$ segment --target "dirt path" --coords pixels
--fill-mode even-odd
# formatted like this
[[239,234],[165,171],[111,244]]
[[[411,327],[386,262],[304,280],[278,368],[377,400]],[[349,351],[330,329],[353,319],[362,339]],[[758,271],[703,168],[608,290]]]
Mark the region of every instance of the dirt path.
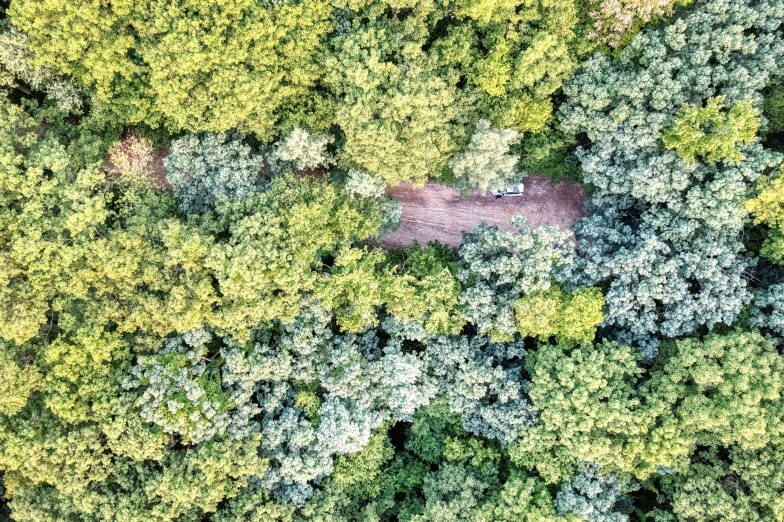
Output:
[[509,219],[515,215],[524,215],[531,226],[555,225],[562,229],[566,229],[579,218],[585,216],[582,206],[588,197],[581,186],[565,182],[554,185],[548,177],[529,177],[524,179],[525,193],[522,197],[504,197],[497,200],[494,196],[475,193],[461,199],[457,190],[434,183],[427,183],[422,189],[415,189],[409,184],[405,183],[393,188],[388,188],[387,192],[401,202],[403,211],[400,228],[382,241],[382,245],[389,248],[398,248],[411,244],[415,238],[423,245],[430,241],[437,240],[452,246],[459,246],[461,239],[461,231],[471,230],[482,221],[510,230]]

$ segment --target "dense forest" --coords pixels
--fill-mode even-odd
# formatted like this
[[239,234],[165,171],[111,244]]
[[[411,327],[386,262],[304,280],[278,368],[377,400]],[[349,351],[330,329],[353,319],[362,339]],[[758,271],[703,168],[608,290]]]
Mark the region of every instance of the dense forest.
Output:
[[[784,0],[4,0],[0,2],[0,520],[159,522],[641,522],[784,521]],[[386,187],[434,181],[466,193],[487,191],[533,174],[582,185],[590,196],[584,217],[569,230],[533,226],[516,216],[509,230],[481,223],[455,248],[436,242],[389,250],[381,240],[400,225],[402,208]]]

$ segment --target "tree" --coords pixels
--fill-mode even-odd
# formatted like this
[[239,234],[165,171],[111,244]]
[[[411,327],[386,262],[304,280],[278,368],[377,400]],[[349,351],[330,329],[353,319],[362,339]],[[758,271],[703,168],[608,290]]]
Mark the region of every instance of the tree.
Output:
[[536,423],[536,415],[526,396],[528,384],[523,375],[522,366],[526,353],[522,342],[504,344],[488,342],[485,337],[441,337],[425,343],[426,353],[431,370],[438,380],[439,391],[448,399],[450,411],[460,415],[464,429],[471,434],[498,440],[504,447],[516,440],[521,429]]
[[353,169],[348,171],[345,186],[346,192],[355,197],[377,198],[384,194],[387,184],[385,180],[377,176]]
[[[778,24],[766,25],[781,8],[778,2],[758,4],[723,1],[697,3],[692,11],[665,27],[638,34],[615,61],[603,56],[593,56],[564,88],[568,100],[559,111],[564,132],[585,134],[591,146],[577,151],[585,180],[594,187],[591,210],[595,213],[575,228],[578,243],[573,282],[584,285],[607,285],[605,325],[614,329],[614,335],[625,342],[637,341],[648,359],[655,356],[658,335],[673,336],[688,334],[703,325],[710,329],[719,323],[732,324],[749,298],[743,273],[752,263],[744,257],[740,234],[746,215],[743,204],[751,184],[782,160],[755,141],[737,148],[745,158],[739,162],[684,161],[675,151],[662,149],[661,140],[681,120],[681,129],[698,124],[679,117],[677,108],[688,103],[694,115],[705,113],[707,100],[715,97],[712,107],[717,110],[717,95],[728,108],[738,106],[737,123],[752,122],[751,111],[759,105],[761,91],[781,71],[784,58],[778,46],[766,42],[749,53],[727,54],[726,42],[733,41],[733,49],[740,49],[765,34],[774,42]],[[732,129],[727,128],[730,143],[737,145]],[[725,118],[720,111],[710,118]]]
[[680,519],[697,522],[705,522],[718,519],[744,521],[781,520],[781,513],[779,503],[769,496],[772,492],[769,488],[775,484],[769,484],[759,488],[760,484],[747,483],[742,469],[721,459],[716,450],[706,450],[696,455],[687,471],[682,474],[667,475],[662,479],[664,491],[670,500],[672,513]]
[[768,124],[769,132],[778,132],[784,129],[784,87],[780,83],[773,86],[765,100],[763,113],[768,120]]
[[763,178],[758,181],[757,188],[758,193],[756,197],[746,201],[745,208],[753,216],[755,224],[763,224],[770,227],[760,253],[765,257],[777,264],[784,264],[784,195],[784,179],[782,166],[775,175]]
[[564,516],[570,514],[588,522],[627,522],[629,519],[628,515],[615,510],[616,506],[622,499],[626,488],[616,477],[610,476],[605,477],[600,474],[596,466],[587,466],[585,470],[572,481],[561,485],[553,503],[559,515]]
[[273,156],[280,161],[290,162],[298,171],[312,169],[320,166],[327,167],[334,161],[331,155],[326,152],[325,147],[334,141],[333,137],[322,134],[310,134],[306,130],[296,127],[285,138],[275,145]]
[[[458,94],[454,88],[437,78],[429,78],[421,71],[414,69],[410,72],[394,69],[390,77],[381,77],[372,81],[380,87],[370,91],[358,90],[348,95],[336,115],[337,122],[346,135],[346,142],[342,150],[342,164],[380,176],[389,184],[394,186],[403,181],[411,182],[414,186],[421,187],[428,177],[438,177],[446,166],[448,159],[457,148],[453,135],[455,131],[449,124],[456,112]],[[388,86],[388,91],[384,92],[380,85]],[[351,63],[352,68],[364,64]]]
[[228,235],[228,240],[214,246],[206,264],[213,272],[223,295],[218,324],[239,336],[245,335],[263,321],[278,319],[289,322],[298,314],[300,297],[315,290],[322,275],[323,258],[334,253],[341,244],[373,235],[380,223],[375,202],[365,199],[352,199],[343,191],[324,181],[283,176],[275,178],[266,192],[253,193],[244,198],[219,200],[215,211]]
[[42,376],[35,365],[30,364],[30,361],[25,362],[23,355],[18,350],[14,349],[6,341],[0,341],[0,382],[0,413],[9,416],[13,416],[23,409],[27,403],[32,392],[43,388],[43,381]]
[[514,463],[537,471],[547,482],[554,483],[570,480],[578,474],[580,462],[588,462],[598,465],[604,473],[614,473],[626,477],[633,475],[644,478],[656,471],[658,466],[674,466],[691,451],[690,441],[675,430],[675,421],[664,413],[649,409],[637,389],[639,380],[644,372],[637,364],[639,356],[629,347],[606,340],[594,346],[588,344],[569,346],[543,344],[526,359],[526,368],[531,377],[530,396],[539,418],[538,424],[522,429],[519,438],[510,448],[510,457]]
[[663,355],[651,371],[651,378],[646,384],[646,399],[651,408],[669,411],[675,404],[674,413],[678,419],[679,429],[703,445],[736,446],[741,449],[758,450],[781,433],[783,411],[780,399],[784,385],[784,360],[771,342],[765,339],[757,332],[735,331],[725,335],[710,334],[703,339],[688,339],[673,341],[665,346]]
[[[153,146],[148,138],[136,136],[130,136],[124,140],[115,142],[109,150],[110,172],[116,175],[124,185],[136,185],[142,189],[151,188],[156,181],[151,178],[155,160]],[[159,186],[157,188],[164,188]]]
[[333,23],[330,19],[331,6],[316,2],[268,5],[251,0],[226,3],[181,0],[167,5],[149,2],[139,5],[125,0],[104,5],[81,0],[64,5],[55,3],[23,0],[14,3],[9,12],[14,25],[29,36],[36,66],[45,64],[57,73],[71,76],[80,87],[95,90],[98,98],[106,102],[121,121],[131,124],[165,125],[174,130],[222,132],[235,127],[268,139],[275,134],[274,125],[286,106],[307,95],[318,75],[318,65],[314,59]]
[[400,255],[388,254],[389,261],[382,289],[382,299],[385,303],[387,312],[399,321],[415,321],[421,324],[427,333],[449,335],[459,334],[465,322],[460,311],[459,298],[462,289],[456,277],[457,265],[454,261],[454,250],[437,242],[428,244],[424,249],[415,242],[412,247],[406,247]]
[[215,361],[209,361],[206,345],[211,339],[211,335],[203,330],[195,330],[167,340],[165,346],[156,355],[140,357],[123,382],[123,387],[127,389],[140,389],[135,405],[143,419],[159,426],[164,433],[178,435],[184,443],[194,444],[225,436],[237,440],[247,437],[258,430],[258,424],[250,419],[261,411],[252,405],[234,403]]
[[197,135],[188,134],[172,142],[170,152],[164,160],[164,170],[179,203],[180,209],[185,213],[202,213],[213,208],[219,196],[240,197],[265,189],[267,182],[261,175],[264,165],[264,160],[259,154],[253,154],[248,146],[243,143],[241,134],[235,133],[222,133],[216,134],[202,133]]
[[509,153],[509,147],[519,138],[519,133],[513,130],[491,128],[489,120],[480,120],[477,124],[476,129],[465,151],[453,157],[449,162],[449,167],[454,173],[458,180],[462,192],[468,192],[475,189],[484,192],[490,189],[504,186],[520,175],[513,170],[519,158]]
[[759,123],[758,112],[749,101],[738,102],[726,112],[722,111],[725,96],[717,96],[708,99],[704,108],[684,104],[674,126],[661,137],[666,148],[676,150],[683,161],[689,164],[695,163],[698,156],[704,156],[708,162],[727,161],[739,162],[745,157],[736,149],[755,140]]
[[[4,319],[0,328],[0,336],[21,343],[38,335],[40,326],[47,324],[73,325],[81,322],[93,325],[115,324],[120,332],[153,331],[163,335],[174,330],[185,331],[202,326],[212,315],[212,305],[218,301],[204,261],[213,238],[172,217],[172,198],[146,187],[135,187],[113,182],[99,166],[108,145],[91,131],[89,117],[82,127],[63,126],[61,113],[51,125],[43,121],[44,113],[33,116],[4,99],[1,111],[4,122],[2,137],[3,167],[0,171],[2,257],[0,306]],[[123,193],[115,199],[115,190]]]
[[0,26],[0,63],[5,70],[0,74],[2,83],[10,87],[17,87],[16,79],[20,80],[34,89],[45,92],[49,98],[54,99],[60,109],[66,112],[80,113],[83,102],[81,92],[70,82],[66,79],[55,75],[46,67],[38,67],[33,63],[34,57],[30,47],[29,38],[7,22],[7,17]]
[[542,341],[554,336],[559,343],[575,342],[573,343],[591,342],[596,334],[596,326],[603,321],[602,310],[604,300],[600,290],[596,288],[582,288],[566,294],[559,286],[552,286],[548,290],[533,292],[523,297],[515,302],[515,322],[521,336],[539,337]]
[[325,62],[327,71],[322,81],[336,100],[336,121],[347,137],[341,156],[341,165],[381,176],[392,186],[406,180],[419,187],[429,177],[444,177],[448,162],[470,142],[467,132],[483,119],[509,132],[537,132],[543,129],[552,112],[551,97],[577,65],[572,45],[576,38],[574,30],[577,20],[575,4],[569,1],[550,1],[535,5],[514,1],[494,2],[474,1],[445,5],[428,2],[414,2],[403,11],[396,8],[390,10],[386,2],[370,1],[343,10],[336,36],[330,40],[331,51]]
[[384,255],[379,249],[369,252],[365,249],[342,249],[337,255],[330,274],[316,290],[316,295],[328,307],[335,310],[337,325],[344,331],[357,333],[376,326],[378,319],[377,311],[383,301],[381,279],[377,274],[377,266],[383,261]]
[[588,14],[594,21],[594,26],[587,36],[602,44],[614,48],[620,47],[623,43],[627,43],[631,36],[645,24],[649,22],[655,17],[668,15],[672,13],[677,0],[657,0],[651,1],[629,0],[605,0],[598,4],[598,9]]
[[514,320],[514,303],[525,294],[548,289],[555,279],[562,279],[571,261],[571,246],[566,239],[566,234],[550,227],[528,228],[523,218],[515,218],[511,224],[519,230],[517,234],[500,230],[496,227],[481,223],[472,231],[464,234],[458,253],[458,265],[457,278],[463,285],[460,301],[465,319],[476,325],[482,335],[490,335],[495,340],[511,340],[517,332]]
[[742,245],[736,235],[697,227],[697,223],[682,220],[670,214],[647,212],[642,215],[651,223],[641,222],[637,230],[626,224],[639,216],[637,208],[611,207],[590,206],[597,212],[574,227],[579,240],[574,265],[574,282],[593,285],[610,282],[605,294],[604,326],[612,326],[619,341],[636,342],[647,361],[655,357],[659,343],[658,336],[673,337],[690,333],[700,324],[713,329],[718,323],[731,324],[750,298],[744,274],[755,261],[742,253]]
[[399,228],[402,214],[402,206],[396,198],[386,195],[385,191],[387,184],[383,178],[352,169],[350,169],[347,175],[345,189],[348,194],[353,197],[363,197],[376,199],[379,205],[382,221],[378,231],[377,235],[380,239],[393,232]]
[[770,330],[779,336],[784,336],[784,285],[780,284],[770,285],[767,289],[758,289],[754,294],[749,313],[748,324],[753,327],[763,330]]

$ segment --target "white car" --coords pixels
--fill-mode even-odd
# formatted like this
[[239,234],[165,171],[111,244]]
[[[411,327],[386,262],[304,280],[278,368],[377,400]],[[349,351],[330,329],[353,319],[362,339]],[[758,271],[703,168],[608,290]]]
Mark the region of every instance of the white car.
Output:
[[524,183],[518,183],[516,184],[510,184],[505,187],[505,190],[501,189],[492,189],[491,192],[497,199],[506,196],[522,196],[524,192]]

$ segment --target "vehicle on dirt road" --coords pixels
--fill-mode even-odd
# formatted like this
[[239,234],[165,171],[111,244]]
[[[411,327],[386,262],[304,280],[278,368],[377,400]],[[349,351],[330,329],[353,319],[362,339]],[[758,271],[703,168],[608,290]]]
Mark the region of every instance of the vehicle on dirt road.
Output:
[[522,196],[524,192],[524,183],[517,183],[515,184],[510,184],[505,187],[501,189],[492,189],[491,193],[498,199],[505,196]]

